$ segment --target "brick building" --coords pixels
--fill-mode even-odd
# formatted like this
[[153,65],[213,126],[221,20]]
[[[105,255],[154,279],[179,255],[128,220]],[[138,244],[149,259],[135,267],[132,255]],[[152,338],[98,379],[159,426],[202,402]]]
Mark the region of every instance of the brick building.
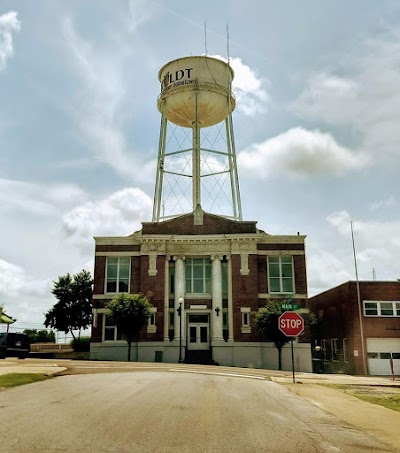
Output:
[[364,365],[369,375],[390,375],[390,352],[393,356],[395,373],[400,376],[400,281],[359,281],[361,308],[361,327],[357,291],[357,285],[355,281],[349,281],[309,299],[309,308],[317,317],[319,322],[313,333],[313,346],[320,345],[326,371],[337,372],[345,372],[353,374],[364,374]]
[[[107,315],[105,305],[119,291],[134,293],[152,293],[151,302],[155,310],[146,328],[142,331],[138,345],[132,351],[134,359],[141,361],[162,360],[166,362],[178,362],[181,341],[181,359],[194,362],[214,362],[225,365],[276,369],[278,365],[277,350],[271,343],[262,343],[254,324],[254,314],[270,299],[283,299],[290,294],[306,319],[306,329],[295,344],[296,368],[302,371],[311,371],[311,353],[308,320],[304,235],[286,236],[270,235],[256,228],[256,222],[236,221],[204,212],[198,207],[195,212],[161,222],[143,223],[142,230],[125,237],[96,237],[94,300],[91,358],[101,360],[125,360],[127,346]],[[283,349],[283,368],[291,369],[290,346]],[[180,303],[182,307],[182,319],[178,310]]]
[[[231,114],[237,104],[231,88],[234,73],[228,62],[205,56],[190,56],[171,61],[159,70],[161,92],[156,103],[161,114],[159,146],[152,222],[142,224],[141,230],[128,237],[96,237],[94,299],[91,359],[125,360],[127,345],[107,314],[105,304],[119,292],[150,294],[154,311],[133,352],[137,360],[175,362],[182,360],[197,363],[218,363],[222,365],[248,366],[272,369],[278,367],[278,352],[271,343],[261,343],[254,324],[254,314],[271,298],[284,300],[289,294],[307,317],[307,286],[305,262],[304,236],[273,236],[256,229],[256,222],[243,221]],[[295,346],[296,368],[302,371],[311,371],[311,352],[308,326]],[[291,367],[289,347],[283,349],[283,365],[287,370]]]

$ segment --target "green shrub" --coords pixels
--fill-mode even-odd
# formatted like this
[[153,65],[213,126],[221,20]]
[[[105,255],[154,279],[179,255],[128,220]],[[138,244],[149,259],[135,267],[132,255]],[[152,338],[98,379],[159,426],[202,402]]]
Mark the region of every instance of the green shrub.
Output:
[[73,339],[70,343],[75,353],[76,352],[89,352],[90,350],[90,345],[91,337],[80,337],[80,339]]

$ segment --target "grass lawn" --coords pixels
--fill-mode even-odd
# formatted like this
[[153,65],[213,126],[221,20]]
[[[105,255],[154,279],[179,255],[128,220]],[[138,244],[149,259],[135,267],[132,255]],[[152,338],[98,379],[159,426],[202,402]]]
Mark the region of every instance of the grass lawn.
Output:
[[334,385],[332,386],[360,399],[367,402],[383,406],[389,409],[395,410],[400,412],[400,388],[382,387],[364,386],[344,385]]
[[45,380],[52,377],[42,374],[18,373],[9,373],[11,374],[0,375],[0,389],[2,389],[17,386],[31,383]]

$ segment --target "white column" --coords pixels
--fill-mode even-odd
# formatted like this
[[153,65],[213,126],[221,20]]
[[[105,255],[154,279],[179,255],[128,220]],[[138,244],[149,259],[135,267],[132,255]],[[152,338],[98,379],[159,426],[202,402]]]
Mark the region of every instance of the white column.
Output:
[[[178,256],[174,257],[175,263],[175,296],[174,303],[175,307],[174,312],[175,317],[174,320],[174,340],[179,341],[180,337],[180,319],[178,313],[179,303],[179,299],[182,298],[184,299],[185,291],[185,278],[184,257]],[[185,338],[185,321],[184,302],[182,305],[182,310],[181,314],[182,318],[182,342]]]
[[232,265],[231,256],[226,256],[226,257],[228,261],[228,342],[233,342],[234,340],[233,325],[233,308],[232,285]]
[[165,343],[169,341],[169,296],[170,292],[169,281],[169,261],[170,257],[166,255],[165,263],[165,267],[164,288],[165,293],[164,296],[164,333],[163,337]]
[[212,321],[211,325],[212,329],[212,341],[223,341],[223,326],[222,303],[222,271],[221,264],[222,256],[211,256],[212,264]]

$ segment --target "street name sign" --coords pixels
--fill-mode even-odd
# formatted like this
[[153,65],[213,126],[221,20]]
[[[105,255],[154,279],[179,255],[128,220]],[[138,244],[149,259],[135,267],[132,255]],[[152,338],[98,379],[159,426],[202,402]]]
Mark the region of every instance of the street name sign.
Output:
[[281,304],[282,310],[287,310],[289,311],[294,310],[298,310],[300,307],[300,305],[292,303],[283,303]]

